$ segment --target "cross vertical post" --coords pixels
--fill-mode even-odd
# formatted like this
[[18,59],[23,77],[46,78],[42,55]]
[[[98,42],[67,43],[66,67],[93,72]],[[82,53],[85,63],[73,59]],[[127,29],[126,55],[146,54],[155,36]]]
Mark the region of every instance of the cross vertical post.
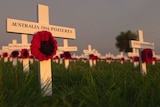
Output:
[[[146,63],[147,62],[142,62],[142,56],[141,55],[142,49],[139,49],[139,57],[140,55],[139,59],[140,65],[140,70],[142,74],[147,74]],[[143,31],[142,30],[138,30],[138,38],[139,42],[144,42],[143,35]]]
[[[39,70],[41,89],[43,89],[44,93],[44,96],[48,95],[47,96],[53,95],[52,94],[52,77],[51,64],[51,60],[49,59],[50,60],[40,61],[39,64]],[[41,24],[49,24],[49,17],[48,10],[48,6],[40,5],[38,5],[38,22]]]

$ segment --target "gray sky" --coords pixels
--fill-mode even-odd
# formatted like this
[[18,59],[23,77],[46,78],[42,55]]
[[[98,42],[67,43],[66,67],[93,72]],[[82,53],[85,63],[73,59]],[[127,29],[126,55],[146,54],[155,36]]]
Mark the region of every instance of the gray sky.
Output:
[[[43,4],[49,6],[50,24],[55,25],[69,27],[76,29],[76,40],[69,40],[69,46],[78,46],[78,52],[75,53],[81,55],[83,49],[88,49],[88,44],[91,44],[93,48],[97,49],[103,55],[109,52],[114,54],[118,54],[118,50],[115,46],[116,40],[115,41],[116,36],[120,34],[123,30],[125,32],[129,30],[136,33],[138,29],[143,30],[144,36],[144,41],[149,42],[155,42],[155,50],[156,54],[160,54],[160,37],[159,39],[160,33],[160,0],[1,0],[0,3],[0,47],[7,44],[12,42],[12,39],[17,39],[20,44],[21,38],[20,34],[6,33],[6,19],[11,18],[28,21],[37,22],[37,4]],[[59,42],[58,45],[62,45],[62,40],[58,39]],[[32,36],[29,34],[29,42]]]

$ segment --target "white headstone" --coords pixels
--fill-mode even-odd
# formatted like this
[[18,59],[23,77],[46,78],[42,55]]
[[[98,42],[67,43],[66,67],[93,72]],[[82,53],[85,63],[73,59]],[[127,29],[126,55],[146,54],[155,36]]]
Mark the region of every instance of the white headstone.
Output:
[[9,43],[8,46],[2,46],[2,52],[8,52],[6,53],[11,54],[11,52],[15,50],[19,51],[23,49],[30,49],[30,43],[25,44],[19,43],[16,42],[18,41],[14,39],[13,41],[12,39],[12,43]]

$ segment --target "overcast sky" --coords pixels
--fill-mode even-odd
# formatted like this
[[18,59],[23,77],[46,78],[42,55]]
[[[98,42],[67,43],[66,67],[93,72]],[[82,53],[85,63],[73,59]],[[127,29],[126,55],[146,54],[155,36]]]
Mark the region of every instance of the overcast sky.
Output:
[[[114,54],[118,54],[118,50],[115,46],[116,40],[115,41],[116,36],[120,34],[123,30],[125,32],[129,30],[136,33],[138,29],[143,30],[144,36],[144,41],[151,42],[155,43],[155,50],[156,54],[160,54],[160,11],[160,0],[1,0],[0,3],[0,47],[7,44],[12,42],[12,39],[16,39],[20,44],[21,38],[20,34],[6,33],[6,19],[11,18],[28,21],[37,22],[37,5],[40,4],[47,5],[49,8],[49,21],[50,25],[55,25],[74,28],[76,29],[76,40],[69,40],[69,46],[78,46],[78,52],[75,54],[82,54],[83,50],[88,48],[88,44],[92,44],[92,48],[96,49],[103,55],[109,52]],[[62,40],[58,39],[59,42],[58,45],[62,45]],[[29,42],[32,36],[29,34]]]

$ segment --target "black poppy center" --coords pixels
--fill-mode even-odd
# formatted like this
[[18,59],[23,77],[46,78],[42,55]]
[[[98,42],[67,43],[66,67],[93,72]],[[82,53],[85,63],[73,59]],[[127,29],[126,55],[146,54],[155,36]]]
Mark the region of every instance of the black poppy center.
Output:
[[28,57],[28,53],[29,55],[28,51],[24,51],[23,54],[24,57]]
[[41,44],[40,51],[44,54],[48,56],[49,56],[53,53],[54,49],[54,45],[52,41],[41,41]]
[[70,58],[71,56],[69,52],[66,52],[64,53],[66,58]]
[[13,57],[17,57],[18,55],[18,51],[17,53],[16,51],[12,53]]

